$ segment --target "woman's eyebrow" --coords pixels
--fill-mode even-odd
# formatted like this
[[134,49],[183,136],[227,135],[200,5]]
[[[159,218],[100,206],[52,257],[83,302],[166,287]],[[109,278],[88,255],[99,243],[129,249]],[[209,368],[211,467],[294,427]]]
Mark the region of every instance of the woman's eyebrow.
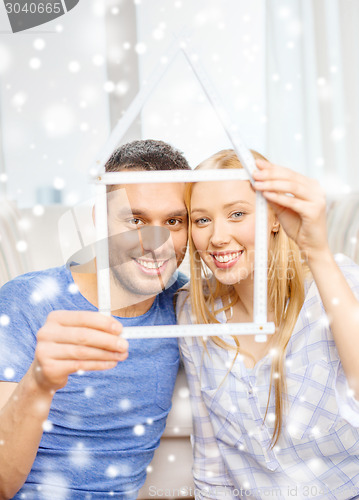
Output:
[[[243,204],[241,205],[246,205],[250,207],[254,206],[249,202],[245,200],[236,200],[223,205],[223,208],[228,208],[234,205]],[[191,210],[191,216],[193,213],[200,212],[205,212],[209,209],[201,208],[193,208],[195,209]]]
[[254,205],[246,200],[235,200],[237,201],[230,202],[224,205],[224,208],[228,208],[234,205],[240,204],[249,205],[247,206],[252,206]]

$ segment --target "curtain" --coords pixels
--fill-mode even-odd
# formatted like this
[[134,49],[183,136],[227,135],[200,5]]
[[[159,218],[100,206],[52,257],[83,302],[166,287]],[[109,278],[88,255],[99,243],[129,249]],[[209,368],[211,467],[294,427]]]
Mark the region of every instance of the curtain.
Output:
[[343,195],[351,190],[359,190],[359,170],[356,163],[359,159],[359,3],[355,0],[270,0],[266,1],[267,69],[267,149],[269,157],[275,162],[290,166],[307,175],[318,178],[326,188],[329,196]]

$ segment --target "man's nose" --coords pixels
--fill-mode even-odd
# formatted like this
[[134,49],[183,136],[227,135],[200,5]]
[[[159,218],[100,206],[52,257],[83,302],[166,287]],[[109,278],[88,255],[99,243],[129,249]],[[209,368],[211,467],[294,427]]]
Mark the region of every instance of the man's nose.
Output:
[[149,252],[154,252],[167,243],[170,238],[170,231],[166,228],[158,226],[146,226],[138,229],[138,235],[140,244],[144,253]]

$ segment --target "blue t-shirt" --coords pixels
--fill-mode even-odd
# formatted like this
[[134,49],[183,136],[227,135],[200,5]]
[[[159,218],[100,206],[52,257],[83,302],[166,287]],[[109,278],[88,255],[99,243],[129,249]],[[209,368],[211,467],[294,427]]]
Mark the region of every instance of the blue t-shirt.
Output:
[[[145,480],[146,470],[159,443],[171,405],[171,399],[178,368],[179,358],[177,339],[131,339],[129,343],[129,358],[110,370],[70,375],[67,385],[56,392],[34,464],[25,484],[14,498],[63,500],[116,498],[133,499]],[[77,291],[70,272],[64,266],[21,276],[4,285],[0,291],[0,380],[19,382],[27,371],[34,358],[37,331],[43,326],[49,313],[53,310],[98,310]],[[157,296],[150,310],[140,316],[132,318],[118,318],[124,326],[176,324],[173,303],[174,292],[186,282],[185,276],[181,274],[172,286]]]

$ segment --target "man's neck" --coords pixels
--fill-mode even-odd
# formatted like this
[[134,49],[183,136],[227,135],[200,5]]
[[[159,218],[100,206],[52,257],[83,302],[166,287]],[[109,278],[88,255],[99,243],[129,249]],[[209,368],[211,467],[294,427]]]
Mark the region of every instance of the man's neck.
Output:
[[[127,296],[125,301],[124,299],[116,301],[119,307],[111,311],[111,315],[122,317],[137,317],[146,313],[154,303],[156,296],[149,297],[142,300],[137,295],[136,298]],[[95,273],[77,273],[71,270],[72,277],[82,296],[95,307],[98,308],[97,277]],[[115,292],[115,294],[111,293],[112,298],[114,296],[119,297],[115,290],[110,290]]]

